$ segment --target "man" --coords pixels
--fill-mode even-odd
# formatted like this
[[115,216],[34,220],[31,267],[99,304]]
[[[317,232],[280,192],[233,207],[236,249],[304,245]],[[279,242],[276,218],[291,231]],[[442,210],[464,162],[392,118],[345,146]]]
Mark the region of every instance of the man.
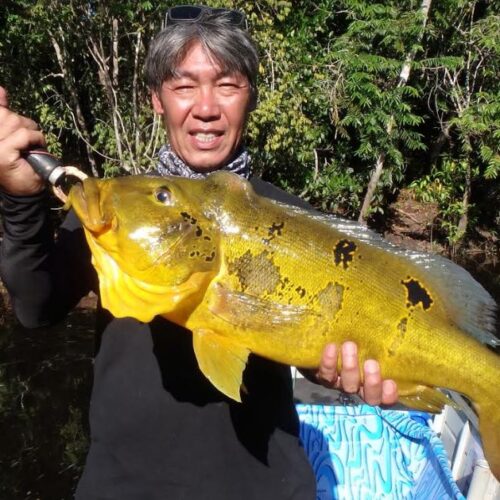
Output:
[[[189,332],[158,317],[147,325],[129,318],[117,319],[98,307],[97,329],[101,341],[96,359],[90,412],[91,445],[76,497],[82,499],[273,499],[315,499],[315,480],[298,440],[298,421],[293,402],[289,368],[257,357],[251,357],[243,378],[247,391],[241,404],[231,401],[215,389],[200,372],[194,356]],[[195,7],[170,8],[166,27],[152,43],[146,64],[146,78],[151,91],[153,109],[162,116],[169,142],[160,151],[159,174],[199,177],[224,168],[250,178],[249,158],[242,139],[248,115],[255,106],[258,62],[255,48],[245,29],[242,14],[232,11]],[[11,294],[15,311],[21,322],[30,328],[58,321],[88,290],[98,289],[80,224],[70,212],[54,243],[47,212],[44,186],[19,154],[45,142],[35,123],[10,111],[3,88],[0,93],[0,184],[3,190],[4,239],[1,257],[2,277]],[[326,346],[316,378],[322,383],[356,393],[361,385],[355,344],[347,342],[342,348],[343,371],[336,373],[337,348],[333,345]],[[364,399],[371,404],[394,403],[398,394],[393,381],[382,381],[378,364],[372,360],[364,364]],[[257,193],[282,201],[303,205],[301,201],[254,177],[250,179]]]

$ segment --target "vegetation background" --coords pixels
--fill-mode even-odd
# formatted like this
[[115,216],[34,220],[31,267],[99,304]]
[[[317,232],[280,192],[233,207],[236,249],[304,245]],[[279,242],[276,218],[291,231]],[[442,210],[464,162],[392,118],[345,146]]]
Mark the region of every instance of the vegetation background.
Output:
[[[261,175],[303,196],[321,208],[364,219],[385,212],[399,190],[407,188],[416,199],[438,204],[438,229],[450,246],[459,243],[477,224],[498,236],[500,220],[500,152],[500,102],[499,97],[500,7],[498,2],[462,0],[397,0],[377,3],[369,0],[326,0],[306,1],[262,0],[254,2],[236,1],[207,2],[213,6],[240,9],[247,14],[250,32],[257,41],[261,57],[259,106],[252,116],[248,132],[254,167]],[[9,89],[13,108],[36,119],[48,136],[50,149],[70,163],[76,163],[97,176],[144,172],[155,166],[154,154],[164,140],[163,131],[152,114],[142,76],[144,58],[151,39],[162,27],[166,10],[173,1],[3,0],[0,15],[0,82]]]
[[[258,43],[261,59],[258,109],[251,116],[247,137],[254,168],[264,177],[311,201],[316,207],[376,225],[381,230],[413,236],[454,258],[488,264],[481,271],[498,291],[500,235],[500,90],[500,3],[490,0],[388,0],[378,3],[371,0],[261,0],[253,1],[208,1],[209,6],[239,9],[247,14],[250,32]],[[163,129],[152,113],[142,75],[143,62],[152,37],[161,29],[167,8],[176,2],[140,0],[2,0],[0,7],[0,84],[9,89],[12,108],[35,119],[46,133],[50,150],[69,164],[76,164],[92,175],[109,176],[150,171],[155,165],[155,153],[164,140]],[[68,498],[81,468],[86,446],[85,428],[92,347],[86,335],[85,349],[75,349],[61,340],[70,357],[58,358],[57,335],[51,332],[33,334],[3,327],[8,335],[0,336],[0,428],[16,430],[2,440],[0,459],[0,498]],[[31,344],[42,345],[42,338],[52,345],[49,355],[29,361],[26,354]],[[55,413],[46,395],[76,398]],[[77,322],[85,329],[88,323],[80,318]],[[71,359],[71,376],[65,376]]]

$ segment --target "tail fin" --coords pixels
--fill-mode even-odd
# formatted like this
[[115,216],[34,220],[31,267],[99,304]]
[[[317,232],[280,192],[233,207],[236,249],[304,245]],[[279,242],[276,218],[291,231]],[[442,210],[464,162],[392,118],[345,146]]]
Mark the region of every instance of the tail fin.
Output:
[[479,415],[479,428],[486,460],[487,460],[491,471],[500,483],[500,401],[498,399],[474,405]]

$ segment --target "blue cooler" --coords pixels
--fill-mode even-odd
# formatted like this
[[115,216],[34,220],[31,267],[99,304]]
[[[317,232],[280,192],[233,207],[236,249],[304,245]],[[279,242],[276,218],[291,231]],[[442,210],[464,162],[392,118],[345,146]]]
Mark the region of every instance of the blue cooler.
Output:
[[465,499],[452,477],[446,452],[441,441],[428,425],[429,415],[421,412],[409,411],[384,410],[364,404],[348,405],[299,404],[297,408],[301,424],[301,438],[317,478],[317,499],[322,500],[338,499],[345,500],[419,499],[426,500]]

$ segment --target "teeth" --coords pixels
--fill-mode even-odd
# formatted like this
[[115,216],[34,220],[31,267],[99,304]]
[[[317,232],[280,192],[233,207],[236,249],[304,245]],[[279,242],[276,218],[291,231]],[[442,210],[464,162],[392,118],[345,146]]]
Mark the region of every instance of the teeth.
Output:
[[206,143],[213,141],[216,137],[216,135],[212,133],[197,133],[195,136],[197,140],[198,140],[201,142],[208,142]]

